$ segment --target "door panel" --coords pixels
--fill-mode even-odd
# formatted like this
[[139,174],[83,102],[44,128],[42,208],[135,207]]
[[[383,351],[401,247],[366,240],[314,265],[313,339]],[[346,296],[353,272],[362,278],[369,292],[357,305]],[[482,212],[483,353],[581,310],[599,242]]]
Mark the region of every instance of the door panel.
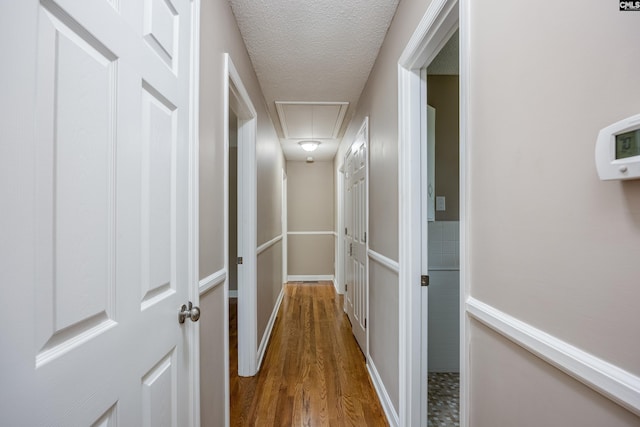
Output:
[[344,195],[345,199],[344,204],[344,212],[345,234],[344,240],[345,268],[345,281],[346,285],[345,300],[345,310],[353,324],[353,295],[354,291],[353,280],[354,269],[352,264],[353,262],[351,256],[352,252],[353,228],[354,227],[352,214],[353,204],[353,189],[351,185],[350,178],[352,174],[351,167],[351,152],[349,151],[346,156],[344,164],[345,170],[345,177],[344,182],[345,188]]
[[42,7],[39,18],[39,98],[42,107],[39,112],[40,135],[37,156],[37,176],[38,216],[37,278],[39,289],[36,305],[38,313],[36,330],[38,351],[35,365],[40,365],[114,325],[115,265],[113,255],[115,244],[114,213],[114,126],[114,55],[96,40],[87,40],[87,34],[75,23],[70,22],[75,30]]
[[177,46],[175,42],[177,35],[178,13],[172,2],[168,0],[147,0],[145,9],[144,38],[148,44],[169,67],[175,72],[176,70],[176,54],[175,50]]
[[346,196],[345,205],[346,209],[345,216],[347,231],[345,239],[346,245],[347,269],[346,273],[348,288],[345,300],[345,309],[350,319],[354,335],[365,355],[368,353],[367,335],[366,331],[368,311],[368,288],[367,221],[367,139],[367,121],[365,121],[345,159],[345,176]]
[[[22,230],[34,229],[32,239],[9,233],[1,251],[8,254],[8,245],[19,242],[23,249],[10,268],[18,271],[21,265],[32,265],[32,275],[23,275],[11,285],[23,289],[24,300],[16,300],[8,309],[28,343],[12,346],[6,360],[25,360],[24,369],[2,373],[2,381],[30,391],[13,393],[11,407],[2,410],[4,421],[11,425],[110,425],[186,426],[190,424],[188,390],[190,349],[187,335],[192,323],[178,324],[177,309],[188,300],[189,283],[188,232],[189,153],[190,0],[130,2],[99,0],[24,0],[17,9],[22,17],[15,27],[35,28],[37,34],[26,74],[34,77],[23,85],[35,87],[30,118],[15,118],[34,125],[35,135],[24,132],[14,144],[29,148],[20,155],[0,156],[0,168],[13,171],[11,179],[25,187],[4,200],[12,208],[32,204],[14,228]],[[11,294],[3,287],[3,299]],[[5,102],[23,102],[16,97]]]
[[176,353],[175,348],[142,377],[142,427],[177,427],[177,409],[176,405],[177,401],[176,396],[177,391],[176,384],[177,380]]
[[146,308],[170,294],[175,292],[175,264],[172,248],[175,243],[172,226],[175,222],[174,206],[175,202],[175,183],[176,117],[176,107],[167,100],[156,90],[143,82],[142,91],[142,196],[141,200],[142,216],[142,309]]

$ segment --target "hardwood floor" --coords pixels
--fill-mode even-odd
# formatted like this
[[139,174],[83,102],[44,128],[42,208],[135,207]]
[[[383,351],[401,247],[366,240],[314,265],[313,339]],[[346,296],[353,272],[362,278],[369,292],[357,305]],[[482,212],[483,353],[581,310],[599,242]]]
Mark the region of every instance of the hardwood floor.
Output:
[[231,426],[387,426],[383,411],[366,370],[364,358],[351,332],[351,325],[342,308],[342,300],[328,281],[315,284],[286,284],[284,297],[260,371],[254,378],[237,377],[237,328],[235,304],[230,304],[230,314]]

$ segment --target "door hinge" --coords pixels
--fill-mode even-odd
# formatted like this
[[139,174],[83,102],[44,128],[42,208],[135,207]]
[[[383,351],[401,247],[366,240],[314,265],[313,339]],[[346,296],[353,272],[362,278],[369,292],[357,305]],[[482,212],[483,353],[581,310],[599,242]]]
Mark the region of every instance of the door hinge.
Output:
[[429,286],[429,276],[427,275],[422,275],[421,278],[421,286]]
[[364,327],[366,330],[367,326],[367,320],[365,317],[364,322]]
[[349,291],[348,290],[348,284],[345,284],[345,292]]
[[348,235],[348,230],[346,226],[345,229],[345,235]]
[[243,257],[238,257],[237,259],[237,263],[238,265],[242,265],[243,263]]
[[349,252],[349,256],[352,256],[353,254],[353,247],[352,243],[350,243]]
[[364,232],[364,243],[368,242],[367,241],[367,234],[368,233]]

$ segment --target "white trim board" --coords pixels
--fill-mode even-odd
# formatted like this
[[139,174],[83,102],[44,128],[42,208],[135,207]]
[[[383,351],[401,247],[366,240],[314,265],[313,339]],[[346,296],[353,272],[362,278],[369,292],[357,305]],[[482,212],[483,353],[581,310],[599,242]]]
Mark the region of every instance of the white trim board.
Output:
[[374,387],[379,399],[387,420],[391,427],[399,427],[399,418],[397,413],[393,406],[391,400],[387,391],[371,358],[368,357],[366,366]]
[[[200,0],[192,0],[190,4],[191,19],[190,70],[189,96],[190,100],[189,134],[189,182],[188,207],[189,223],[188,228],[189,250],[188,258],[189,268],[189,295],[196,305],[200,305],[200,284],[198,280],[199,260],[199,154],[200,76]],[[191,386],[189,392],[191,405],[190,426],[199,426],[201,422],[200,377],[200,325],[196,324],[191,330],[191,344],[190,368],[189,372]],[[229,379],[225,378],[224,386],[225,399],[229,394]],[[228,338],[225,337],[225,346],[228,346]],[[228,349],[224,354],[228,356]]]
[[584,351],[564,341],[513,317],[485,303],[471,297],[466,302],[466,309],[470,316],[525,349],[606,397],[617,403],[640,417],[640,378],[623,369]]
[[288,198],[288,184],[286,170],[283,167],[282,172],[282,186],[281,190],[282,194],[281,201],[281,216],[282,238],[282,277],[281,279],[283,283],[287,281],[288,271],[288,237],[287,233],[288,227],[288,218],[287,214]]
[[281,235],[277,236],[269,241],[261,245],[257,248],[257,255],[259,255],[283,239],[282,233]]
[[259,370],[267,348],[271,335],[273,327],[279,311],[280,306],[284,296],[284,287],[282,287],[273,310],[270,317],[261,341],[256,358],[258,362],[258,370]]
[[459,49],[460,53],[459,68],[459,89],[460,93],[459,120],[459,188],[460,195],[459,216],[460,221],[459,228],[460,238],[459,243],[460,257],[459,261],[460,301],[460,379],[459,387],[460,417],[462,427],[470,426],[469,412],[470,392],[469,382],[467,376],[470,372],[469,341],[468,332],[470,328],[470,320],[463,308],[465,299],[470,295],[470,284],[471,280],[468,267],[470,263],[469,246],[469,225],[468,208],[470,204],[469,177],[470,164],[468,154],[470,145],[468,132],[469,114],[469,94],[470,78],[469,59],[471,52],[469,36],[470,30],[470,0],[459,0]]
[[335,275],[334,286],[338,294],[343,295],[344,293],[344,288],[343,284],[346,282],[345,263],[344,230],[345,229],[344,208],[344,192],[345,176],[343,170],[343,165],[339,166],[336,172],[335,182],[337,184],[335,189],[336,193],[337,227],[338,232],[334,233],[336,237],[335,242]]
[[334,281],[334,275],[288,275],[288,282],[294,282],[315,281]]
[[371,249],[368,249],[367,253],[370,259],[383,266],[396,273],[396,275],[399,271],[399,263]]
[[199,281],[199,295],[201,296],[217,287],[225,282],[227,275],[226,269],[223,268],[210,275]]

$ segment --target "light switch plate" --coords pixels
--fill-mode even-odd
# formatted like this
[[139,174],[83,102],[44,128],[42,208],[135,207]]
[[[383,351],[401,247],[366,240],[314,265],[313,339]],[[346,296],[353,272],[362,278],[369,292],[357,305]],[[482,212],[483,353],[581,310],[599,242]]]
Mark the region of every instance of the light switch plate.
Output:
[[445,211],[446,209],[446,207],[445,196],[437,196],[436,199],[436,210],[439,211]]

